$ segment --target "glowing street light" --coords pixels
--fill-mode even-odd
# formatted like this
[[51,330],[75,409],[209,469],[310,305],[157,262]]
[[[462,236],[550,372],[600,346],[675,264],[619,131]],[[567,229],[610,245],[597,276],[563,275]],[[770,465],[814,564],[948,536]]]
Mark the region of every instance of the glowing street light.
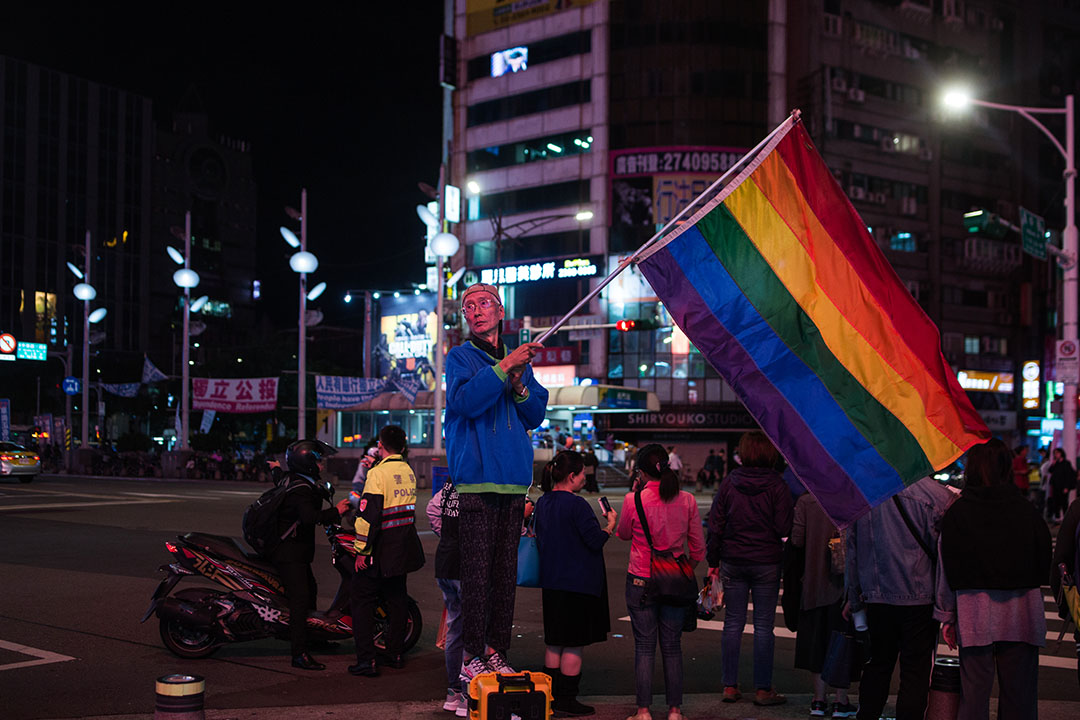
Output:
[[315,255],[306,250],[307,206],[307,189],[301,189],[301,207],[299,211],[289,207],[285,208],[286,215],[300,223],[300,237],[284,226],[280,228],[281,234],[289,245],[300,250],[289,258],[290,268],[299,275],[299,309],[298,332],[298,394],[297,439],[304,439],[306,429],[306,303],[319,297],[326,290],[326,283],[320,283],[308,293],[307,288],[307,275],[318,268],[318,260]]
[[67,262],[67,266],[74,276],[82,281],[73,287],[73,294],[79,300],[83,301],[84,308],[82,374],[82,414],[81,447],[87,448],[89,439],[89,368],[90,324],[100,322],[105,316],[107,312],[105,308],[98,308],[91,312],[90,307],[90,301],[95,299],[97,295],[96,290],[90,282],[91,252],[91,235],[88,229],[85,234],[84,267],[82,271],[71,262]]
[[[1066,221],[1063,237],[1063,246],[1059,256],[1059,263],[1064,271],[1062,340],[1076,342],[1078,325],[1078,280],[1080,276],[1077,260],[1078,239],[1075,215],[1076,210],[1075,189],[1076,168],[1075,161],[1075,141],[1074,94],[1066,95],[1064,107],[1029,107],[990,102],[974,98],[968,90],[961,88],[951,88],[943,95],[943,102],[950,108],[960,110],[972,105],[1017,113],[1035,125],[1050,141],[1065,160],[1064,180],[1066,184],[1065,207]],[[1063,407],[1063,449],[1068,460],[1075,463],[1077,447],[1077,383],[1075,378],[1067,378],[1064,384]],[[1065,115],[1065,145],[1038,119],[1035,115]]]

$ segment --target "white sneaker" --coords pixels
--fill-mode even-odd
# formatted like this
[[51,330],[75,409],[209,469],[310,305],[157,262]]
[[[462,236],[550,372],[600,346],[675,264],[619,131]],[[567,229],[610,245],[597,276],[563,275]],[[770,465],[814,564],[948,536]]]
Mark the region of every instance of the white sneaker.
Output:
[[469,713],[468,702],[468,698],[463,695],[463,701],[461,705],[456,709],[455,713],[456,717],[460,717],[462,718],[467,717]]
[[476,656],[467,662],[463,662],[459,675],[460,680],[463,688],[467,688],[473,678],[481,674],[489,672],[493,669],[488,664],[482,656]]
[[500,652],[496,651],[486,658],[486,663],[489,671],[504,674],[513,674],[518,672],[510,666],[504,655]]
[[451,712],[455,712],[460,708],[467,707],[467,701],[462,693],[454,691],[448,691],[447,694],[446,699],[443,705],[443,710]]

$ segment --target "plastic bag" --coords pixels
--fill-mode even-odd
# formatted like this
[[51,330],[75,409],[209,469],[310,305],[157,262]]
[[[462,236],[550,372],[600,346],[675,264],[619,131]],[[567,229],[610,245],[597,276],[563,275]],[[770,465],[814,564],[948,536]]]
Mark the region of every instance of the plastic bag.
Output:
[[705,583],[699,592],[697,601],[699,612],[707,614],[712,613],[716,609],[723,605],[724,591],[722,582],[718,576],[710,578],[707,575]]

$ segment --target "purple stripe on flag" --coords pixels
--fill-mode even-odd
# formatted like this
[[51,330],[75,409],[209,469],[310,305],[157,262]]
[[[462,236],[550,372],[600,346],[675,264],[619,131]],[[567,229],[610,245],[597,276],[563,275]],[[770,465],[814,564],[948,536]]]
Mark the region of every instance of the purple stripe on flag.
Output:
[[747,351],[723,326],[682,271],[669,249],[665,248],[638,265],[676,322],[715,368],[724,376],[768,436],[781,439],[778,448],[834,521],[844,528],[871,507],[856,483],[823,447],[805,420],[756,365]]

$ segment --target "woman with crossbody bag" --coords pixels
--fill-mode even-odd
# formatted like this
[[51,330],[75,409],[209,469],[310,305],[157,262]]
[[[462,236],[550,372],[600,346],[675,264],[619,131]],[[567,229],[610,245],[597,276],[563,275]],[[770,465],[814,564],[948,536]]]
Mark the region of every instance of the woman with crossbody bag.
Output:
[[[668,454],[660,444],[649,444],[636,453],[635,466],[645,482],[638,492],[628,493],[624,499],[622,513],[616,533],[620,539],[632,541],[626,585],[626,602],[635,642],[635,684],[638,710],[629,720],[651,720],[652,676],[658,638],[663,662],[668,720],[682,720],[682,672],[681,635],[687,611],[687,606],[662,602],[650,584],[653,553],[669,553],[675,560],[686,555],[692,568],[705,557],[705,549],[700,516],[693,495],[679,489],[679,479],[668,466]],[[648,523],[648,536],[642,518]]]

